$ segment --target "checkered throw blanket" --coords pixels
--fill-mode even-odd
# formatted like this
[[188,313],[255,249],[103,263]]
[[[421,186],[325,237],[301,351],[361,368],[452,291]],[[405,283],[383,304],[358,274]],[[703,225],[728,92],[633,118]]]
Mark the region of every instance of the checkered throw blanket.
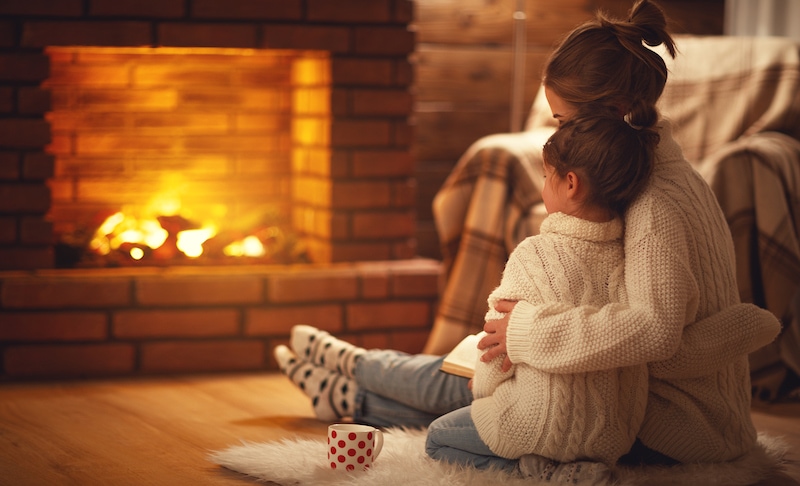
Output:
[[[776,349],[767,352],[757,366],[788,364],[800,374],[800,332],[796,332],[790,303],[800,287],[800,245],[797,238],[800,225],[800,45],[786,39],[677,36],[678,58],[667,61],[671,75],[660,103],[661,114],[672,121],[674,133],[685,154],[714,189],[731,227],[737,252],[737,269],[742,300],[767,308],[788,323]],[[525,133],[492,135],[479,140],[463,155],[434,200],[434,214],[442,248],[447,280],[433,335],[464,335],[482,328],[488,294],[499,282],[506,259],[518,242],[536,232],[545,213],[541,200],[541,146],[555,127],[541,89],[529,116]],[[428,351],[448,352],[428,342]]]

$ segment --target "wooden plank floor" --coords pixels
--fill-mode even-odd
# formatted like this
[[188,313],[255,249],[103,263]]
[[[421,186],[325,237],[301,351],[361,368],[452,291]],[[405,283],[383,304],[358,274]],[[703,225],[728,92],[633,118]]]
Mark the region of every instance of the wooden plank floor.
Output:
[[[291,437],[324,437],[327,424],[315,420],[308,400],[280,374],[254,374],[168,377],[45,383],[0,384],[0,484],[17,486],[64,485],[243,485],[259,483],[214,465],[207,460],[208,452],[237,444],[242,440],[259,442]],[[759,430],[783,436],[794,446],[794,459],[800,459],[800,404],[779,404],[754,411],[753,416]],[[800,485],[800,467],[793,467],[787,474],[764,485]]]

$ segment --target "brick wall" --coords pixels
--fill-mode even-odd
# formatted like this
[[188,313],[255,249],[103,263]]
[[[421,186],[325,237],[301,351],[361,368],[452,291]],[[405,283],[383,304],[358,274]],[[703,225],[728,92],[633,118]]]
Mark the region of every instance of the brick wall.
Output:
[[0,272],[0,380],[19,380],[149,374],[277,369],[271,352],[276,344],[287,343],[290,326],[300,323],[311,324],[365,347],[392,348],[412,353],[420,352],[429,333],[439,293],[440,264],[431,260],[420,259],[403,261],[348,263],[312,267],[298,266],[207,268],[71,270],[28,272]]
[[49,46],[148,47],[199,47],[326,50],[331,56],[330,143],[325,157],[297,157],[293,162],[292,197],[294,228],[308,237],[316,261],[333,262],[411,258],[415,253],[415,228],[411,112],[412,67],[408,58],[414,49],[414,34],[407,28],[413,17],[413,3],[408,0],[351,0],[335,2],[324,0],[169,0],[141,2],[112,0],[33,0],[26,2],[0,2],[0,269],[36,269],[53,267],[53,229],[48,217],[51,195],[47,180],[58,170],[58,160],[46,150],[53,138],[44,115],[50,108],[49,92],[41,87],[48,77],[50,65],[45,49]]
[[[162,373],[274,369],[272,346],[287,342],[290,326],[302,322],[313,324],[367,347],[390,347],[412,352],[421,351],[434,318],[440,276],[439,262],[415,259],[414,160],[412,153],[412,64],[415,36],[408,26],[414,16],[411,0],[51,0],[0,1],[0,380],[12,380]],[[53,107],[53,94],[45,87],[50,75],[52,49],[77,46],[112,48],[172,48],[279,49],[326,52],[329,60],[329,132],[323,148],[292,152],[289,189],[294,229],[308,236],[316,265],[284,267],[244,266],[73,270],[53,269],[55,232],[50,216],[52,198],[70,194],[71,187],[54,183],[54,175],[64,173],[64,154],[52,149],[60,145],[46,118]]]

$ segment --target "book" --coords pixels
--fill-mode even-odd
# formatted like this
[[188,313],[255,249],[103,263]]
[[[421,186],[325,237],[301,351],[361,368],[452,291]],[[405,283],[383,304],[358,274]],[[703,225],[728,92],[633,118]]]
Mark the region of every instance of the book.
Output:
[[478,342],[487,334],[482,330],[480,333],[469,335],[462,339],[448,355],[444,359],[440,369],[444,372],[467,378],[472,378],[474,374],[476,364],[481,352],[478,348]]

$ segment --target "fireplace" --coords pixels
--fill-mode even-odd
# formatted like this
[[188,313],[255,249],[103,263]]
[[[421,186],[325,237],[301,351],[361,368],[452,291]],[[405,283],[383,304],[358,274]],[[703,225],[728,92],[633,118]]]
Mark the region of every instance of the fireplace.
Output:
[[[55,156],[56,173],[49,181],[52,203],[47,217],[53,226],[56,242],[55,267],[126,265],[227,264],[239,262],[290,263],[309,260],[311,250],[319,250],[319,244],[306,249],[305,240],[314,241],[319,235],[294,231],[291,209],[300,208],[300,194],[292,194],[292,180],[302,178],[304,162],[317,159],[323,163],[330,158],[330,57],[327,51],[252,49],[48,47],[45,51],[50,59],[50,75],[42,86],[51,92],[51,109],[47,114],[52,140],[46,150]],[[330,257],[317,251],[317,260]]]
[[[286,340],[290,323],[314,323],[364,344],[419,351],[433,318],[438,291],[439,263],[415,258],[412,135],[412,2],[405,0],[266,0],[166,0],[161,2],[78,1],[53,3],[7,2],[0,6],[0,62],[0,147],[0,346],[4,378],[273,369],[270,347]],[[134,268],[55,269],[58,245],[99,224],[97,219],[118,210],[142,212],[155,201],[166,201],[165,217],[179,215],[194,225],[232,226],[245,237],[250,230],[243,222],[272,215],[305,243],[311,265],[145,265]],[[69,87],[70,76],[103,79],[106,88],[83,96]],[[196,109],[167,119],[153,119],[153,112],[180,104]],[[199,102],[234,98],[240,106],[217,112]],[[185,70],[168,72],[147,57],[169,58]],[[92,108],[81,115],[65,114],[63,108],[72,104]],[[267,89],[261,84],[282,74],[290,79]],[[110,102],[138,98],[141,104],[110,107]],[[215,68],[198,68],[201,58],[218,60]],[[96,133],[76,126],[76,120],[95,124]],[[252,64],[275,67],[271,72],[240,67]],[[180,81],[196,88],[179,93],[173,89]],[[122,135],[114,140],[106,135],[116,125]],[[212,83],[232,85],[226,92]],[[127,62],[129,70],[111,70]],[[201,79],[213,84],[198,89]]]

